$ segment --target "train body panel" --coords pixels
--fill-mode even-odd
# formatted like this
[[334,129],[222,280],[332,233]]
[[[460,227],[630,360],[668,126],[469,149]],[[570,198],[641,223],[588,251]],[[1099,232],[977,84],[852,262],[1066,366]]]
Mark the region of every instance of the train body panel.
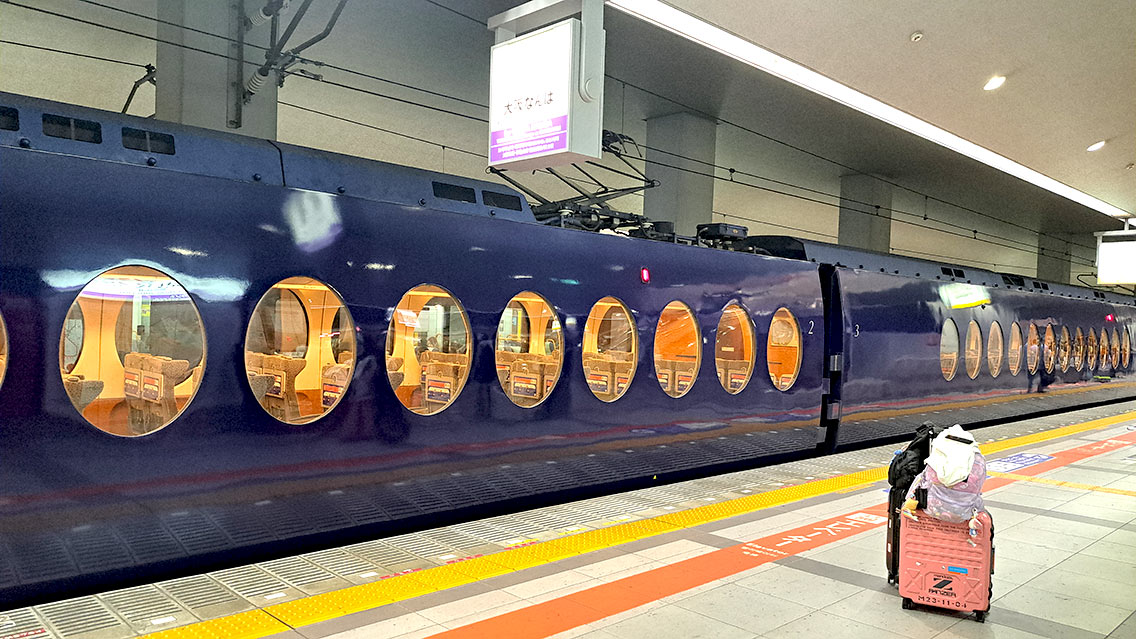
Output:
[[[1056,285],[1048,296],[986,281],[964,282],[961,269],[927,278],[928,263],[779,239],[772,246],[789,252],[772,257],[552,227],[538,223],[525,199],[501,185],[0,93],[0,320],[0,540],[0,608],[268,558],[558,499],[764,462],[895,435],[926,419],[970,423],[1134,394],[1129,378],[1133,307],[1127,298]],[[1093,375],[1060,370],[1045,377],[1003,370],[993,378],[984,358],[974,380],[965,371],[966,330],[977,319],[984,343],[995,319],[1009,338],[1011,323],[1039,326],[1038,358],[1050,352],[1045,325],[1091,328],[1127,329],[1125,365]],[[958,373],[948,382],[941,372],[942,326],[948,318],[958,327]]]
[[[928,418],[937,422],[974,424],[1135,395],[1136,386],[1128,368],[1110,365],[1089,370],[1086,357],[1080,371],[1073,362],[1071,345],[1068,363],[1064,368],[1058,354],[1063,326],[1074,340],[1078,327],[1086,337],[1089,330],[1131,335],[1136,309],[1128,306],[956,282],[944,282],[848,268],[836,269],[841,298],[843,333],[843,376],[838,444],[844,445],[908,432]],[[957,352],[952,379],[946,379],[942,354],[943,326],[949,319],[957,332]],[[992,376],[989,346],[991,330],[1002,332],[1003,353],[994,361],[999,375]],[[1010,364],[1011,336],[1015,322],[1021,332],[1018,372],[1014,373]],[[1029,324],[1038,327],[1037,369],[1029,371]],[[977,357],[967,361],[967,331],[977,330]],[[1047,344],[1044,331],[1051,326],[1054,331],[1053,344]],[[1052,370],[1047,370],[1048,351],[1053,350]]]
[[[608,236],[476,215],[174,171],[0,146],[0,307],[11,343],[9,373],[1,387],[0,472],[0,576],[0,601],[17,602],[126,583],[376,534],[400,524],[501,506],[513,500],[812,450],[818,442],[823,350],[823,306],[815,264]],[[137,438],[107,434],[79,414],[60,376],[61,333],[79,293],[104,272],[127,265],[153,268],[184,287],[200,315],[206,343],[199,389],[178,399],[179,416],[162,429]],[[261,409],[246,377],[245,335],[259,298],[279,281],[300,276],[326,283],[345,303],[356,329],[355,373],[337,406],[310,424],[284,424]],[[424,283],[442,287],[463,304],[472,334],[470,376],[452,404],[435,415],[419,415],[404,408],[387,380],[384,348],[392,314],[405,292]],[[509,401],[494,370],[494,340],[504,308],[521,291],[535,291],[554,305],[564,333],[565,356],[559,381],[545,402],[529,410]],[[588,312],[602,296],[615,296],[632,311],[638,342],[636,375],[619,401],[604,403],[591,393],[581,368],[580,344]],[[700,334],[701,368],[685,396],[669,398],[656,380],[651,351],[660,311],[676,299],[692,309]],[[746,309],[756,330],[752,378],[744,391],[732,396],[721,387],[715,371],[715,336],[723,309],[732,302]],[[787,392],[774,388],[766,371],[766,339],[775,310],[790,310],[802,329],[800,374]],[[110,399],[109,413],[124,413],[129,400]],[[121,390],[122,367],[111,375]]]

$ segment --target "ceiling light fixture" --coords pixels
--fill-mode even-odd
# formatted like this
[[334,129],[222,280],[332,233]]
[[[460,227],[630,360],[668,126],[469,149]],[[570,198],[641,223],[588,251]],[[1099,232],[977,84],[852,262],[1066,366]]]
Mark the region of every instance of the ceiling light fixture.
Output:
[[1006,76],[996,75],[989,79],[983,88],[987,91],[992,91],[997,89],[1001,87],[1006,81]]
[[1113,217],[1128,217],[1128,212],[1067,185],[838,82],[802,65],[785,58],[703,20],[679,10],[659,0],[606,0],[611,6],[730,57],[862,112],[1087,207]]
[[1099,150],[1105,146],[1107,141],[1106,140],[1102,140],[1092,144],[1085,149],[1089,152],[1094,152]]
[[922,40],[924,36],[923,32],[919,31],[914,31],[910,36],[910,41],[914,43],[918,42]]

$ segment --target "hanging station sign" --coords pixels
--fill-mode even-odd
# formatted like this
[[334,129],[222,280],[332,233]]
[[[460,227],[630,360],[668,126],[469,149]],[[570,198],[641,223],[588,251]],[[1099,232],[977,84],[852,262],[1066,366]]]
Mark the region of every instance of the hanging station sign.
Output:
[[1097,284],[1102,285],[1129,285],[1136,284],[1136,229],[1129,229],[1127,223],[1124,231],[1102,232],[1096,233],[1098,241],[1097,252]]
[[[515,170],[531,170],[600,158],[602,131],[603,40],[602,23],[594,28],[574,17],[513,37],[512,30],[522,26],[525,15],[517,18],[510,15],[499,19],[498,44],[491,48],[489,154],[489,165],[496,168]],[[578,2],[568,10],[581,11]],[[528,15],[530,25],[538,16]],[[491,28],[498,28],[498,24],[491,20]]]

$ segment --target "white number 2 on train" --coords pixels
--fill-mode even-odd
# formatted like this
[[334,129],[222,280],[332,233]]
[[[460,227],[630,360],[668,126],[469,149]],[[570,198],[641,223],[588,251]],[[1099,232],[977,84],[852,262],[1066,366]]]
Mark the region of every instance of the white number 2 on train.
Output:
[[809,328],[807,334],[812,335],[813,333],[814,325],[814,321],[810,320],[809,323]]
[[858,324],[855,324],[854,327],[853,337],[858,339],[860,332],[860,328]]

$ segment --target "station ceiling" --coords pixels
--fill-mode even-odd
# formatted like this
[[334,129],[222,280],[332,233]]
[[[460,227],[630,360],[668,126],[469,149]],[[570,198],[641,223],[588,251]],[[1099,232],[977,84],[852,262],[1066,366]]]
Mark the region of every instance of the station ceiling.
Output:
[[[1099,0],[1071,3],[1046,0],[1042,8],[1033,0],[961,0],[950,3],[897,3],[887,0],[669,0],[671,4],[900,109],[1125,210],[1136,213],[1136,170],[1126,167],[1136,161],[1136,38],[1136,3]],[[775,135],[781,141],[824,155],[856,171],[877,174],[1043,232],[1082,233],[1119,228],[1118,221],[648,24],[609,8],[605,16],[608,75],[657,92],[705,114]],[[520,3],[516,0],[437,0],[441,4],[483,20]],[[996,91],[983,91],[983,84],[994,74],[1006,75],[1007,83]],[[655,116],[676,111],[674,103],[660,99]],[[1099,152],[1086,152],[1086,146],[1101,139],[1109,141]],[[917,30],[923,35],[916,43],[910,37]]]

